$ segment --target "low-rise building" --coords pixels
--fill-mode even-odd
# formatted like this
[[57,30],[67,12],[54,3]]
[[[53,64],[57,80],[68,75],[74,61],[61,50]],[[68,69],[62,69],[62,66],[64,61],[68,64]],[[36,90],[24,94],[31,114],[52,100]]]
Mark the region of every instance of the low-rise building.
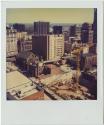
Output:
[[92,69],[85,71],[81,73],[80,80],[79,80],[81,85],[82,85],[88,88],[89,92],[94,96],[93,99],[97,99],[97,69],[95,68],[93,69]]
[[17,43],[17,35],[16,37],[17,31],[11,27],[6,27],[6,57],[13,57],[17,55],[18,54]]
[[86,59],[85,60],[84,68],[89,68],[89,69],[93,67],[93,66],[97,66],[97,55],[96,54],[92,54],[88,53],[90,54],[86,54],[82,56]]
[[30,52],[26,52],[28,51],[19,53],[16,59],[16,62],[17,64],[21,69],[22,70],[27,72],[27,75],[35,77],[37,77],[42,73],[43,69],[43,67],[44,67],[42,62],[40,62],[38,56],[37,57],[34,53]]
[[31,40],[27,39],[29,40],[24,40],[20,41],[19,39],[18,43],[18,52],[31,51],[32,51],[32,40]]
[[19,72],[17,71],[13,71],[6,74],[7,82],[6,80],[7,92],[7,99],[10,100],[39,100],[44,99],[44,93],[43,91],[39,91],[36,89],[36,85],[29,79],[25,76]]
[[27,69],[27,66],[25,65],[36,64],[39,62],[39,58],[33,53],[29,51],[30,52],[22,52],[17,55],[16,60],[17,65],[19,65],[21,67],[26,66]]
[[64,43],[64,49],[65,53],[70,53],[72,48],[72,44],[70,42],[66,41]]

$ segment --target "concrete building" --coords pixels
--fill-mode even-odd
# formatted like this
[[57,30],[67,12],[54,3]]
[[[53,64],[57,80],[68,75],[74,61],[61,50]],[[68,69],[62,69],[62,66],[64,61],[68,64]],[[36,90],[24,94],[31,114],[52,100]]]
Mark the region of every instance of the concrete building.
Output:
[[26,51],[25,53],[25,51],[20,53],[19,53],[16,58],[16,62],[18,66],[21,70],[25,71],[26,75],[34,77],[38,77],[43,71],[43,63],[39,61],[39,59],[34,53]]
[[87,54],[83,54],[81,57],[80,61],[81,65],[81,69],[85,70],[86,69],[90,69],[94,67],[97,67],[97,55],[92,53],[85,53]]
[[48,60],[48,47],[49,49],[48,45],[49,37],[48,35],[43,35],[39,36],[37,35],[36,37],[36,35],[32,37],[32,51],[37,55],[40,57],[41,57],[45,60]]
[[89,43],[93,43],[93,30],[89,30],[89,37],[88,41]]
[[84,43],[88,43],[89,33],[89,24],[88,23],[84,23],[83,25],[82,23],[81,34],[81,42]]
[[58,34],[60,35],[56,34],[57,35],[52,34],[53,35],[49,35],[49,55],[48,59],[50,60],[62,57],[64,53],[64,35],[62,34]]
[[17,30],[17,32],[25,32],[25,26],[26,25],[17,23],[13,25],[13,28]]
[[67,31],[63,31],[64,39],[64,41],[69,41],[69,32]]
[[81,34],[81,42],[84,43],[92,43],[93,41],[93,35],[92,24],[84,23],[83,25],[82,23]]
[[76,41],[76,37],[71,37],[70,35],[69,40],[70,43],[74,43]]
[[62,34],[62,26],[53,26],[53,34]]
[[70,31],[70,36],[73,37],[75,37],[76,31],[76,25],[72,25],[71,27],[70,25],[69,31],[70,29],[69,33]]
[[17,71],[18,69],[18,67],[12,62],[6,62],[6,73],[13,71]]
[[81,40],[81,29],[82,25],[78,24],[76,26],[75,35],[78,40]]
[[70,42],[66,41],[64,43],[64,49],[65,53],[70,53],[71,52],[72,44]]
[[85,72],[82,72],[80,77],[80,81],[79,79],[81,85],[86,87],[86,89],[87,87],[92,96],[92,99],[95,99],[93,100],[97,99],[97,69],[95,68],[93,69],[91,69]]
[[97,54],[97,48],[95,43],[94,46],[90,47],[89,50],[90,53]]
[[50,34],[52,35],[40,36],[33,36],[33,38],[32,44],[33,50],[32,48],[33,52],[40,56],[42,56],[44,60],[50,60],[61,57],[62,55],[63,57],[64,51],[64,35],[62,34],[58,35]]
[[97,66],[97,55],[95,54],[87,54],[83,55],[85,58],[85,64],[84,68],[89,68],[89,69],[93,67],[93,66]]
[[94,33],[93,35],[94,39],[93,37],[93,43],[97,43],[97,9],[95,7],[94,11],[94,15],[93,28]]
[[54,59],[58,57],[61,57],[63,55],[64,51],[64,35],[59,33],[62,33],[62,27],[56,27],[58,26],[53,27],[56,29],[54,29],[56,34],[49,34],[49,22],[35,22],[34,25],[34,36],[32,38],[32,51],[37,55],[40,57],[41,57],[45,60],[49,60]]
[[40,100],[44,99],[44,91],[40,91],[36,89],[36,85],[29,79],[18,71],[13,71],[6,74],[7,82],[6,80],[7,88],[7,100]]
[[18,54],[17,43],[17,36],[16,35],[17,31],[15,29],[8,27],[6,27],[6,57],[12,57],[17,55]]
[[18,52],[28,51],[32,51],[32,40],[24,40],[20,41],[20,39],[17,43],[18,47]]
[[[30,52],[22,52],[18,54],[16,58],[16,61],[17,65],[24,69],[26,70],[27,69],[27,65],[32,64],[37,64],[39,61],[39,59],[34,53]],[[25,68],[23,68],[23,67],[24,67]]]
[[49,22],[42,22],[38,21],[40,22],[34,22],[34,36],[32,38],[32,51],[40,57],[41,57],[45,60],[49,59],[48,58],[48,46],[49,36],[48,38],[49,30]]
[[28,36],[27,32],[17,32],[17,39],[20,40],[25,40],[29,38],[27,38]]

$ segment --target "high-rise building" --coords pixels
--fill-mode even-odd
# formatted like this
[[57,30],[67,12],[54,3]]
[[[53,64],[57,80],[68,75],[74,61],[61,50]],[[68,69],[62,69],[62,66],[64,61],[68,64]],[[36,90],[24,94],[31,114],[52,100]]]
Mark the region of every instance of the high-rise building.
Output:
[[18,30],[17,35],[17,39],[20,40],[26,40],[28,35],[27,32],[21,32],[23,31],[19,32]]
[[75,35],[78,40],[81,40],[81,25],[79,24],[80,25],[77,24],[76,26]]
[[70,53],[71,51],[72,46],[71,42],[65,41],[64,44],[64,49],[65,53]]
[[16,35],[17,32],[14,28],[6,27],[6,56],[8,57],[12,57],[17,55],[18,54],[17,43],[17,33]]
[[93,28],[94,33],[93,36],[93,42],[96,43],[97,43],[97,9],[94,9],[94,15]]
[[81,34],[81,42],[83,43],[87,43],[88,42],[89,34],[89,24],[88,23],[84,23],[83,25],[82,23]]
[[49,41],[48,44],[49,50],[48,54],[49,52],[48,57],[49,61],[50,60],[59,58],[63,56],[64,52],[64,35],[62,34],[58,35],[60,34],[54,35],[56,34],[51,34],[53,35],[49,35]]
[[49,22],[42,22],[38,21],[40,22],[34,22],[34,35],[47,35],[49,32]]
[[48,41],[49,37],[48,39],[49,29],[49,22],[42,22],[38,21],[40,22],[34,22],[34,36],[32,38],[32,51],[36,54],[41,57],[45,60],[49,59],[48,58]]
[[63,31],[64,39],[64,41],[69,41],[69,32],[67,31]]
[[25,32],[25,25],[23,24],[19,24],[17,23],[13,25],[13,28],[17,30],[17,32]]
[[32,49],[34,53],[35,53],[39,56],[40,56],[45,60],[50,60],[54,59],[59,58],[62,56],[63,56],[64,52],[64,35],[62,34],[58,35],[50,34],[51,35],[41,36],[33,36],[33,40],[32,45],[33,49]]
[[76,30],[76,25],[72,25],[71,27],[70,25],[69,31],[70,29],[69,33],[70,31],[70,36],[73,37],[75,36]]
[[40,57],[41,57],[45,60],[49,60],[54,59],[60,57],[64,54],[64,35],[62,33],[62,27],[55,27],[55,34],[49,34],[49,22],[35,22],[34,25],[34,35],[32,39],[32,51],[37,55]]
[[35,34],[32,38],[32,51],[37,55],[40,57],[41,57],[45,60],[48,60],[48,39],[49,39],[48,35],[43,35],[37,36],[39,35],[36,36]]
[[53,34],[62,34],[62,26],[53,26]]
[[81,42],[84,43],[92,43],[93,41],[93,35],[92,24],[84,23],[83,25],[82,23],[81,34]]
[[89,43],[93,43],[93,30],[89,30],[89,37],[88,41]]
[[17,44],[18,48],[18,52],[28,51],[32,51],[32,40],[26,40],[22,41],[18,40]]

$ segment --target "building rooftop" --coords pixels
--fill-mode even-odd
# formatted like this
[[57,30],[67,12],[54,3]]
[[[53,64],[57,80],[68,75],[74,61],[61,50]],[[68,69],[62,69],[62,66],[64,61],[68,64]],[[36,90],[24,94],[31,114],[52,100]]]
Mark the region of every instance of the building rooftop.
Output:
[[28,79],[28,78],[18,71],[14,71],[10,72],[6,74],[6,78],[7,90],[20,86],[27,83],[32,83],[31,80]]
[[18,53],[17,58],[21,58],[26,59],[32,54],[33,55],[35,55],[31,52],[25,51],[27,52],[22,52]]

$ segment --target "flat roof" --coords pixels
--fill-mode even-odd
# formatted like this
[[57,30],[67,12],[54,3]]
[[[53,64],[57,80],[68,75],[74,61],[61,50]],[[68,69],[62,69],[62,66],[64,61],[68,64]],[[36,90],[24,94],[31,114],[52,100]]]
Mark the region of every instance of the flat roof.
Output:
[[21,73],[18,71],[11,71],[13,72],[6,73],[6,85],[7,89],[11,89],[16,87],[27,83],[29,83],[33,82]]

